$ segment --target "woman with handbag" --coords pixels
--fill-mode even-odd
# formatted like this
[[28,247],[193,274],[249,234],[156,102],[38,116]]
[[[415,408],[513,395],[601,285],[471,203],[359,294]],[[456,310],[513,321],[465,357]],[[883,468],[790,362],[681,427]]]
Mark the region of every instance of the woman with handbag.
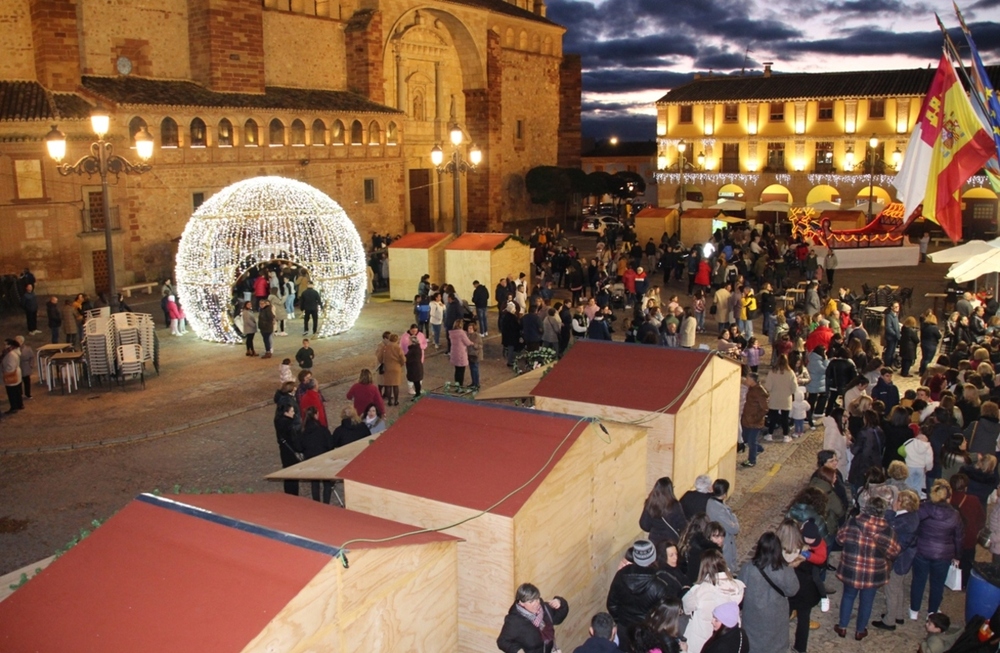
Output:
[[[758,540],[752,560],[743,566],[739,578],[745,585],[743,620],[751,650],[755,653],[785,653],[790,648],[788,622],[788,598],[797,594],[799,590],[799,581],[794,570],[783,557],[781,541],[774,532],[769,531],[762,534]],[[800,556],[794,559],[797,565],[802,560]]]
[[687,525],[687,521],[682,506],[675,496],[673,483],[669,477],[661,477],[656,483],[646,499],[639,520],[639,525],[641,529],[649,534],[649,540],[658,546],[662,542],[678,543],[682,532]]
[[971,571],[971,567],[975,558],[977,539],[981,531],[986,526],[986,516],[983,505],[975,497],[968,493],[969,485],[969,479],[964,473],[957,473],[949,480],[952,491],[951,503],[961,515],[964,528],[963,533],[961,553],[959,559],[959,564],[962,574],[962,588],[967,587]]
[[963,526],[960,514],[950,503],[952,491],[948,482],[938,478],[930,489],[930,498],[922,503],[918,512],[920,523],[917,534],[917,551],[913,564],[913,576],[910,595],[910,620],[918,619],[925,586],[930,582],[928,613],[939,612],[942,601],[944,586],[949,567],[953,565],[958,566],[962,546]]

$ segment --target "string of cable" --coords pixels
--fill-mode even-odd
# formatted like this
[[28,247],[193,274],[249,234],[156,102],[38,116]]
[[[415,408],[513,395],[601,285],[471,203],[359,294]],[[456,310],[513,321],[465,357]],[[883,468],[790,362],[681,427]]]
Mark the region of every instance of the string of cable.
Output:
[[[493,511],[510,498],[529,486],[547,469],[563,446],[582,423],[596,423],[608,437],[608,439],[601,438],[602,442],[611,443],[610,434],[597,416],[580,416],[551,452],[544,464],[523,483],[488,507],[474,514],[455,522],[438,527],[418,529],[383,538],[354,538],[346,541],[338,547],[339,551],[336,557],[341,561],[345,568],[349,568],[347,556],[350,544],[366,543],[375,544],[388,542],[419,535],[446,531],[479,518]],[[690,391],[697,379],[715,356],[707,355],[692,372],[681,391],[665,405],[636,419],[621,424],[639,426],[667,412]]]

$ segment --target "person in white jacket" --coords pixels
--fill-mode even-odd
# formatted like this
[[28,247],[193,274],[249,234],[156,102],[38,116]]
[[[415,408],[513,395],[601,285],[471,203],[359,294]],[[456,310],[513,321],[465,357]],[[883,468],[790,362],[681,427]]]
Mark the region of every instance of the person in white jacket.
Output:
[[430,308],[430,313],[429,322],[433,336],[433,342],[435,349],[439,348],[442,325],[444,320],[445,306],[441,299],[440,293],[435,293],[432,300],[429,304]]
[[804,434],[805,430],[805,426],[810,406],[805,396],[805,388],[800,384],[796,390],[792,404],[791,413],[791,417],[794,426],[793,431],[793,437],[798,438]]
[[824,437],[822,449],[835,451],[837,455],[837,467],[842,476],[846,478],[848,474],[850,460],[847,442],[846,429],[844,425],[844,409],[837,406],[829,409],[823,419]]
[[700,653],[704,645],[713,633],[712,612],[719,605],[730,602],[738,604],[742,601],[746,585],[741,581],[733,578],[720,551],[712,549],[703,553],[699,576],[700,580],[683,596],[683,610],[691,617],[685,633],[688,646],[687,653]]
[[932,469],[934,461],[933,450],[926,435],[918,431],[916,435],[902,445],[906,452],[905,459],[909,474],[906,481],[908,487],[916,492],[921,499],[926,498],[926,473]]

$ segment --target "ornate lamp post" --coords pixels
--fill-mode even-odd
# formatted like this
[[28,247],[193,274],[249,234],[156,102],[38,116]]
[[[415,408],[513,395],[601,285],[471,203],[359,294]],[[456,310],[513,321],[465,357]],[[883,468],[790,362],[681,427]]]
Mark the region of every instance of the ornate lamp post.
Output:
[[699,169],[703,171],[704,169],[706,158],[704,152],[699,152],[697,158]]
[[101,179],[104,224],[108,269],[109,293],[108,298],[112,313],[117,312],[118,302],[112,239],[112,230],[108,183],[108,173],[113,174],[117,179],[120,174],[143,174],[152,168],[144,162],[151,157],[153,150],[153,138],[145,128],[136,134],[135,141],[137,154],[143,162],[134,164],[114,153],[113,144],[105,139],[110,127],[110,117],[98,109],[91,116],[92,128],[98,140],[91,144],[91,154],[82,157],[75,164],[61,163],[66,153],[66,139],[64,134],[54,125],[46,137],[46,147],[51,158],[58,163],[57,168],[60,175],[67,176],[73,174],[99,175]]
[[444,153],[440,145],[435,145],[431,152],[431,159],[438,172],[453,174],[454,231],[456,236],[462,234],[461,207],[461,188],[460,175],[476,169],[482,159],[482,152],[474,144],[470,145],[468,160],[464,159],[459,147],[463,141],[464,135],[460,126],[456,122],[450,129],[450,139],[453,146],[453,151],[449,161],[444,164]]
[[870,159],[869,166],[869,175],[870,179],[869,188],[868,213],[867,218],[868,223],[872,222],[873,196],[873,188],[875,169],[875,165],[877,157],[875,150],[879,142],[875,134],[873,134],[869,140]]
[[682,214],[684,210],[683,203],[685,199],[684,172],[686,162],[685,157],[686,145],[682,140],[677,146],[679,157],[679,179],[680,183],[679,192],[679,208]]

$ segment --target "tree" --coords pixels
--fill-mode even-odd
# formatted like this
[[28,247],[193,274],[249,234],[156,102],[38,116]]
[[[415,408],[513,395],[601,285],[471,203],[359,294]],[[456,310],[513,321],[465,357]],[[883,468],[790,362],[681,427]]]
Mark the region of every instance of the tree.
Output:
[[605,195],[612,193],[614,184],[612,175],[603,171],[595,171],[587,175],[587,195],[593,197],[598,201]]

